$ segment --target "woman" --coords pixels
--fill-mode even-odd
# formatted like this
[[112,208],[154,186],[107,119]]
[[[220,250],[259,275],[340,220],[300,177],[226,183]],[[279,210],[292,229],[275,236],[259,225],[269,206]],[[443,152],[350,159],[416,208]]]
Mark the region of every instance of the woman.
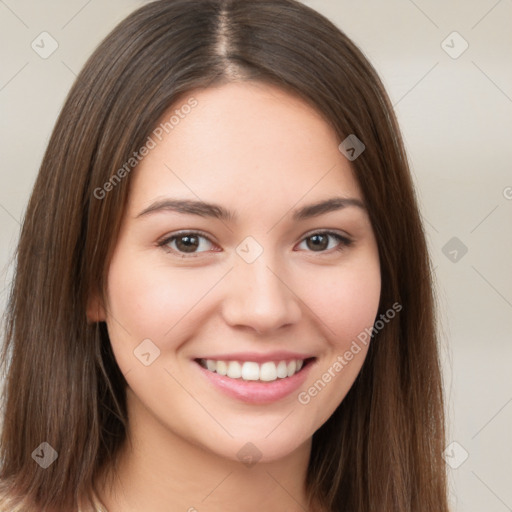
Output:
[[1,450],[2,511],[239,510],[441,512],[447,510],[445,472],[441,454],[444,447],[443,405],[428,254],[400,133],[390,102],[376,73],[355,45],[324,17],[296,1],[161,0],[146,5],[127,18],[100,45],[76,80],[54,129],[27,211],[17,253],[17,267],[7,318],[3,363],[7,370]]

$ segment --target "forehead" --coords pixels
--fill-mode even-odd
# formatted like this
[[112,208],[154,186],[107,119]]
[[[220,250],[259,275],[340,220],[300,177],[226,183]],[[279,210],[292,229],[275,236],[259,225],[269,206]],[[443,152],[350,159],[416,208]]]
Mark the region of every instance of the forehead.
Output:
[[[237,206],[261,208],[265,202],[295,204],[306,194],[309,199],[334,194],[362,198],[350,163],[338,150],[339,140],[331,126],[308,104],[299,98],[274,86],[256,82],[238,82],[196,91],[184,96],[169,109],[161,120],[160,140],[153,135],[155,146],[141,161],[133,174],[132,190],[130,203],[139,207],[162,196],[169,195],[215,202],[227,202],[237,211]],[[195,104],[194,108],[182,108],[188,104]]]

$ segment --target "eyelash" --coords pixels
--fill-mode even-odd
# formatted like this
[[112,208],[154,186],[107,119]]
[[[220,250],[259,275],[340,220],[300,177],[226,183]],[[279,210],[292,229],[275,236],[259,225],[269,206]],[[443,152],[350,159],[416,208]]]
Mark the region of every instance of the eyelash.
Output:
[[[214,244],[204,232],[200,231],[183,231],[167,237],[156,244],[167,252],[171,252],[179,255],[183,258],[192,258],[199,257],[205,251],[193,253],[186,253],[178,251],[169,247],[169,244],[181,237],[187,236],[198,236],[207,240],[212,244]],[[326,230],[328,231],[319,231],[309,234],[301,240],[301,243],[317,235],[325,235],[333,237],[339,242],[339,246],[334,249],[334,252],[340,252],[351,246],[353,242],[351,239],[338,233]],[[333,252],[333,248],[329,250],[319,251],[305,251],[307,252],[323,254],[329,254]]]

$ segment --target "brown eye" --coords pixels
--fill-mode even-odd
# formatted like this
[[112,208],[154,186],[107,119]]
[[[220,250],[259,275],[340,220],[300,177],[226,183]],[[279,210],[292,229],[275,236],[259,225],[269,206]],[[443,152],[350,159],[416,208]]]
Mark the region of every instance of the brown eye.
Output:
[[175,239],[177,249],[180,251],[189,253],[190,252],[195,252],[199,246],[199,237],[187,235],[183,235],[176,238]]
[[[305,243],[307,248],[311,252],[325,252],[332,249],[341,250],[352,244],[352,240],[337,233],[331,232],[320,232],[307,236],[301,243]],[[335,242],[331,243],[334,238]]]
[[183,232],[166,238],[157,244],[165,249],[180,254],[192,254],[192,255],[210,250],[212,243],[206,236],[196,232]]
[[327,249],[329,244],[329,237],[324,234],[317,234],[307,238],[306,241],[308,248],[315,251],[318,250],[322,251]]

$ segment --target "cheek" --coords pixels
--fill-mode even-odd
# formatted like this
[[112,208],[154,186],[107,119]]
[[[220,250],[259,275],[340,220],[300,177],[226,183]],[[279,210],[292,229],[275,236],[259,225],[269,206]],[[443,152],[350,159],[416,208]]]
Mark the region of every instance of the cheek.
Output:
[[366,329],[372,326],[378,311],[381,289],[381,277],[378,259],[374,256],[367,256],[354,259],[336,269],[332,269],[324,273],[317,273],[315,280],[315,286],[308,291],[308,305],[320,318],[326,328],[325,333],[326,338],[332,346],[341,350]]
[[132,352],[144,339],[151,339],[161,350],[161,358],[159,362],[164,362],[166,354],[177,348],[180,340],[186,338],[187,334],[186,330],[194,316],[201,308],[197,307],[222,276],[222,271],[193,268],[172,271],[168,266],[151,262],[137,254],[131,254],[129,250],[120,247],[118,253],[114,255],[109,269],[108,280],[108,314],[111,318],[108,324],[111,342],[121,367],[124,359],[124,365],[133,364]]
[[298,395],[298,401],[308,414],[312,422],[310,428],[315,430],[327,420],[343,400],[352,386],[362,367],[368,351],[371,329],[374,324],[380,300],[381,280],[379,262],[375,256],[356,260],[338,269],[335,275],[331,272],[329,276],[315,280],[315,292],[309,294],[311,309],[318,313],[324,327],[323,333],[325,346],[322,358],[312,370],[305,384]]
[[[111,262],[108,279],[109,312],[117,324],[117,328],[129,332],[134,340],[147,338],[169,342],[169,331],[175,329],[180,330],[180,324],[193,314],[193,310],[202,302],[223,276],[223,270],[197,267],[183,268],[173,271],[161,264],[148,264],[144,258],[121,247]],[[298,270],[296,284],[297,294],[325,325],[327,338],[345,340],[372,325],[377,312],[380,295],[380,270],[376,251],[365,251],[338,267],[329,266]]]
[[[120,246],[113,257],[108,274],[108,307],[111,320],[108,324],[111,342],[120,366],[126,369],[133,364],[133,351],[144,339],[150,339],[160,348],[162,357],[159,362],[163,363],[192,335],[199,316],[212,312],[216,302],[212,291],[225,273],[225,268],[195,267],[172,269],[161,262],[149,262],[145,256]],[[338,266],[320,266],[296,269],[293,288],[303,304],[304,321],[313,320],[324,343],[328,342],[331,350],[341,354],[364,329],[372,326],[377,312],[380,295],[380,273],[377,249],[358,252]],[[306,319],[312,312],[314,317]]]

